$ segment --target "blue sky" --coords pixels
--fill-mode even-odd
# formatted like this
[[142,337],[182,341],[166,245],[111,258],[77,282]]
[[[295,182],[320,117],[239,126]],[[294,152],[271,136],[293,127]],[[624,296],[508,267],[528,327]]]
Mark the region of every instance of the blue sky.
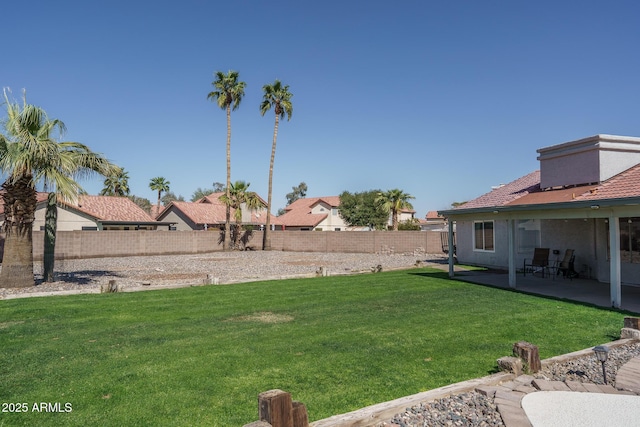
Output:
[[[277,79],[290,86],[294,110],[291,121],[280,123],[274,175],[274,212],[286,204],[285,194],[303,180],[308,186],[308,196],[338,195],[342,191],[400,188],[413,195],[417,216],[423,217],[428,210],[447,209],[452,202],[471,199],[538,168],[535,149],[601,133],[640,136],[640,24],[640,3],[633,1],[366,1],[247,1],[225,2],[184,0],[145,2],[112,0],[112,2],[61,1],[11,2],[3,6],[3,40],[0,86],[11,88],[17,100],[26,88],[28,101],[44,108],[52,118],[63,119],[68,129],[64,139],[82,142],[129,171],[131,193],[155,201],[156,194],[147,187],[152,177],[162,176],[169,180],[172,191],[188,200],[196,189],[225,181],[226,118],[223,110],[207,99],[215,71],[237,70],[248,87],[239,109],[232,113],[232,180],[249,180],[251,188],[266,198],[274,115],[259,116],[262,86]],[[97,194],[102,188],[101,178],[81,181],[88,193]]]

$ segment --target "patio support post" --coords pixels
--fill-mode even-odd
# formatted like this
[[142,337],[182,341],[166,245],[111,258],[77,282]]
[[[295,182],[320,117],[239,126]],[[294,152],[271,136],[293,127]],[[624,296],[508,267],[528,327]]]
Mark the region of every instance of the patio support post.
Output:
[[453,226],[454,222],[450,217],[448,220],[448,257],[449,275],[450,279],[454,277],[454,254],[455,248],[454,250]]
[[620,231],[619,218],[613,215],[609,217],[609,232],[610,254],[610,298],[612,303],[612,307],[617,308],[621,308],[621,273],[620,250]]
[[515,222],[512,218],[507,220],[508,230],[508,281],[511,288],[516,288],[516,278],[515,257],[514,226]]

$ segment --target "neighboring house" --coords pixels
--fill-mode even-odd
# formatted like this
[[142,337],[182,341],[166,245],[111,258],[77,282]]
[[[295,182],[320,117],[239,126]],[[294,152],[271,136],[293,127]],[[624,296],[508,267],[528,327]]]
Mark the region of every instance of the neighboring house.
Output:
[[446,221],[445,217],[441,215],[436,211],[428,211],[424,219],[419,219],[421,230],[424,231],[442,231],[446,230]]
[[[370,227],[351,227],[347,225],[339,214],[340,199],[339,196],[324,196],[326,197],[303,198],[297,200],[285,207],[285,214],[278,217],[283,225],[283,229],[292,231],[307,231],[311,230],[322,231],[368,231]],[[415,210],[411,209],[403,209],[398,216],[399,222],[410,220],[414,218]],[[392,226],[391,214],[387,225]]]
[[[439,212],[450,220],[449,229],[456,222],[457,254],[458,262],[509,269],[509,286],[516,287],[516,270],[521,269],[525,258],[530,260],[536,247],[545,247],[557,252],[553,257],[561,259],[566,249],[575,249],[575,267],[582,277],[590,277],[610,284],[612,305],[619,308],[621,303],[621,284],[640,284],[640,138],[606,135],[597,135],[591,137],[539,149],[540,170],[528,174],[508,184],[496,187],[491,191],[455,209]],[[453,274],[453,259],[450,255],[450,274]]]
[[[413,220],[415,216],[416,211],[412,209],[401,209],[399,213],[398,214],[398,222],[400,223]],[[390,214],[388,225],[392,227],[392,215]]]
[[[218,198],[226,193],[221,192],[217,193],[212,193],[194,202],[187,202],[173,201],[163,209],[156,218],[161,221],[170,221],[175,223],[175,229],[179,231],[218,229],[224,225],[226,221],[226,206]],[[266,224],[266,202],[260,197],[261,204],[261,208],[249,210],[243,205],[242,214],[242,224],[246,226],[249,225],[257,229],[262,229]],[[271,219],[271,224],[276,229],[280,227],[279,218],[272,214]],[[231,221],[233,225],[235,221],[234,215],[235,210],[231,208]]]
[[[92,230],[146,230],[169,229],[170,224],[153,220],[148,214],[128,198],[124,197],[80,195],[76,204],[62,202],[58,203],[57,231]],[[37,205],[33,227],[34,232],[44,230],[46,206],[48,193],[37,193]],[[4,211],[3,206],[0,210],[0,222],[4,221]]]
[[317,230],[320,231],[342,231],[347,229],[348,227],[340,216],[338,210],[340,201],[338,196],[329,196],[325,197],[303,198],[297,200],[285,207],[285,214],[278,216],[284,230],[303,231]]

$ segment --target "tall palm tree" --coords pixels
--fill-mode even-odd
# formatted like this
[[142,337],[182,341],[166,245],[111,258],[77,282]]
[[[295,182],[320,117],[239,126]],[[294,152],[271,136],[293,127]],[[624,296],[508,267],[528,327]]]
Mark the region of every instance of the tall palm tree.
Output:
[[272,84],[263,85],[264,94],[262,103],[260,105],[260,112],[262,116],[273,107],[275,112],[275,121],[272,146],[269,171],[268,188],[267,215],[265,229],[263,236],[263,250],[271,250],[270,227],[272,203],[272,193],[273,171],[279,122],[278,120],[287,116],[287,120],[290,120],[293,110],[291,99],[293,95],[289,91],[289,85],[282,85],[278,79]]
[[170,182],[163,177],[156,177],[152,178],[149,185],[150,189],[158,192],[157,202],[157,206],[158,212],[160,211],[161,197],[161,192],[168,192],[170,189]]
[[[226,198],[230,198],[229,192],[231,185],[231,156],[230,152],[231,136],[231,111],[236,110],[239,106],[243,96],[246,83],[238,80],[239,76],[238,72],[230,70],[227,74],[217,71],[214,75],[216,79],[212,83],[215,89],[207,95],[207,99],[214,100],[221,109],[226,110],[227,120],[226,164],[227,168],[226,185]],[[226,213],[225,230],[223,246],[223,250],[229,250],[230,228],[230,208],[227,204]]]
[[127,172],[122,168],[118,168],[111,173],[112,174],[106,176],[106,178],[103,183],[104,187],[101,191],[99,195],[112,196],[119,196],[123,197],[129,195],[130,191],[129,187],[128,182],[129,177]]
[[[97,153],[93,153],[87,146],[76,142],[57,142],[54,138],[54,133],[64,134],[65,126],[62,121],[48,118],[45,111],[39,107],[27,103],[25,93],[22,104],[10,101],[6,89],[3,93],[7,112],[3,125],[5,133],[0,133],[0,170],[8,176],[2,187],[4,191],[2,195],[5,211],[5,221],[3,227],[5,234],[4,256],[0,276],[0,287],[25,287],[34,285],[33,266],[32,230],[36,207],[36,184],[42,184],[56,194],[58,198],[73,202],[82,189],[75,179],[96,173],[104,175],[110,175],[117,167]],[[55,199],[49,198],[47,218],[49,226],[55,219],[51,211],[56,209]],[[51,278],[53,269],[53,254],[50,246],[45,243],[45,251],[51,252],[47,260]],[[55,245],[55,227],[47,229],[46,237],[52,238]],[[45,270],[45,277],[49,276]]]
[[398,231],[398,214],[403,209],[411,209],[413,208],[409,200],[415,198],[415,197],[398,189],[394,189],[379,193],[376,199],[376,203],[381,203],[384,209],[392,215],[392,226],[394,231]]

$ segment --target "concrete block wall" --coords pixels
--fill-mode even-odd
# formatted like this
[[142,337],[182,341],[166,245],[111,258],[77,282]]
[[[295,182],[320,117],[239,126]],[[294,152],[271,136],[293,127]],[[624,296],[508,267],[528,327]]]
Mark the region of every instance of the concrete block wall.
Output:
[[[222,246],[218,244],[219,232],[215,231],[61,231],[57,233],[56,248],[56,259],[90,258],[147,255],[189,254],[213,252],[222,250]],[[416,251],[434,254],[442,253],[440,233],[428,231],[408,231],[352,232],[278,231],[271,233],[272,249],[281,251],[306,252],[380,253],[412,253]],[[43,246],[44,232],[36,231],[33,235],[34,260],[43,260]],[[263,233],[255,231],[249,245],[255,250],[261,250]],[[0,256],[5,237],[0,233]]]

